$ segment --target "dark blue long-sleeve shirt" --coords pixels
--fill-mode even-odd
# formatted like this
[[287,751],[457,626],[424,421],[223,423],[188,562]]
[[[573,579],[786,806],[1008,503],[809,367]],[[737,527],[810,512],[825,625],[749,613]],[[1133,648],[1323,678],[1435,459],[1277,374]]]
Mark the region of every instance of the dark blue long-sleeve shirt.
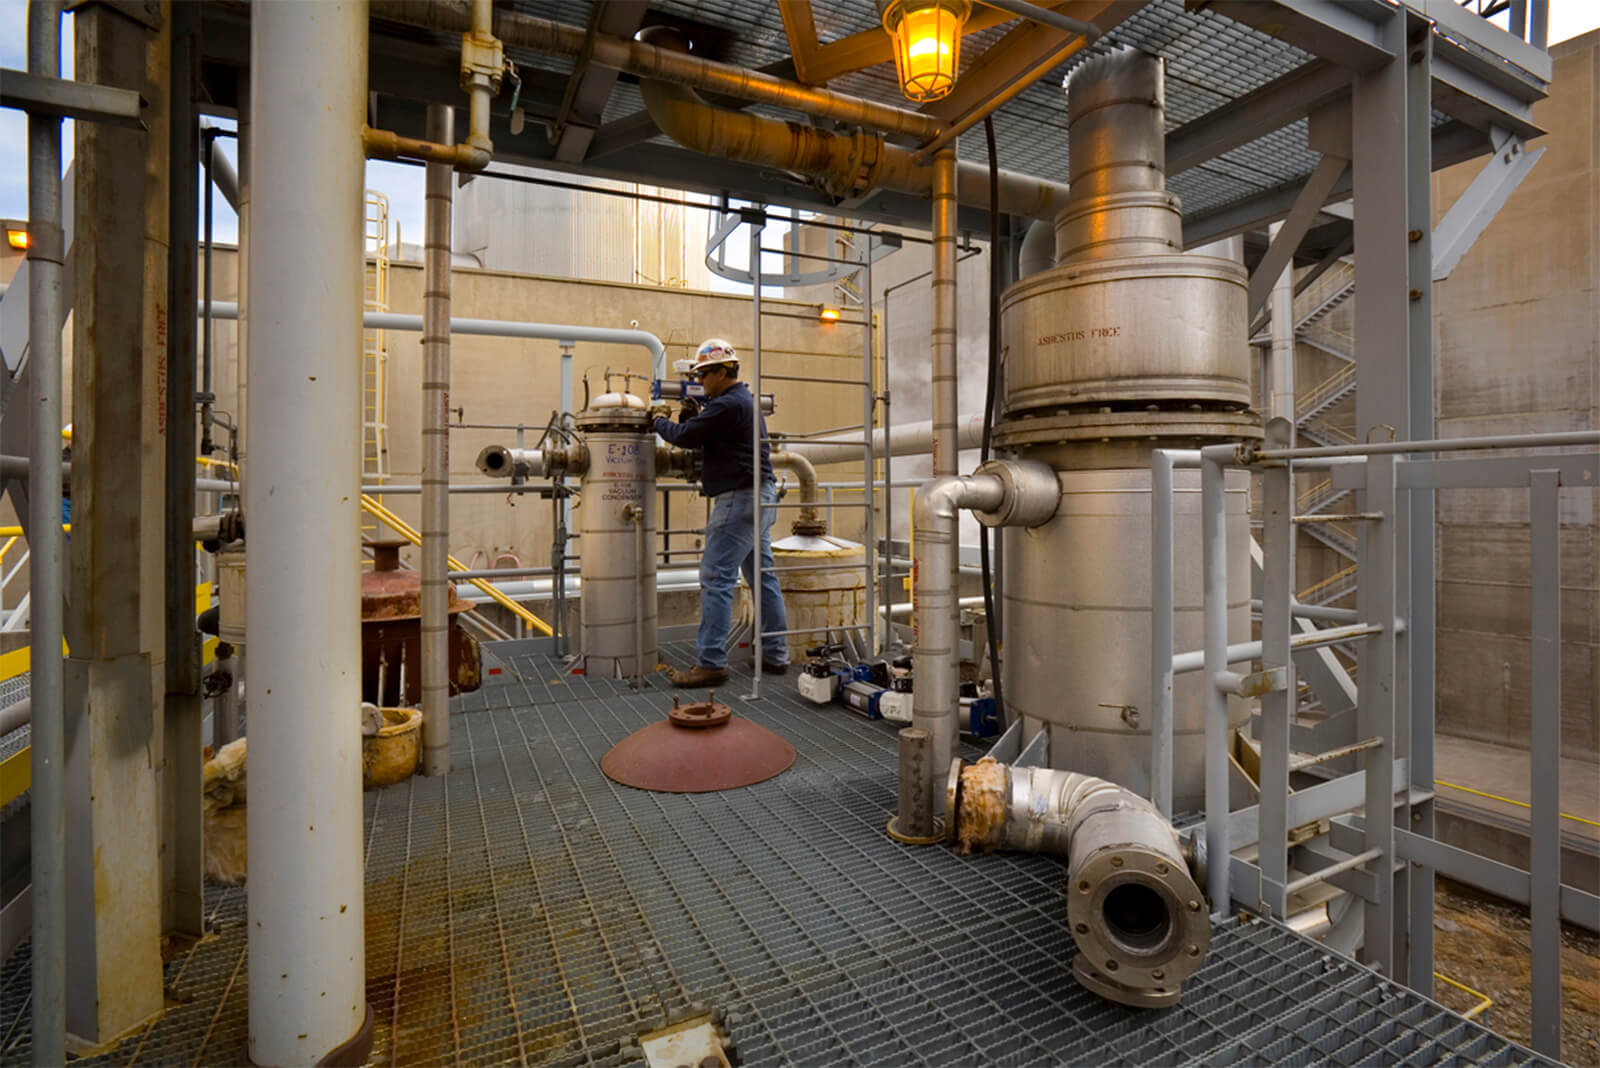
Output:
[[[705,401],[700,411],[686,422],[679,424],[662,417],[654,419],[654,431],[670,444],[686,448],[700,448],[702,455],[702,492],[710,498],[731,490],[749,490],[752,485],[752,420],[756,411],[752,393],[746,384],[740,380],[716,398]],[[761,423],[760,463],[763,482],[774,480],[764,416]]]

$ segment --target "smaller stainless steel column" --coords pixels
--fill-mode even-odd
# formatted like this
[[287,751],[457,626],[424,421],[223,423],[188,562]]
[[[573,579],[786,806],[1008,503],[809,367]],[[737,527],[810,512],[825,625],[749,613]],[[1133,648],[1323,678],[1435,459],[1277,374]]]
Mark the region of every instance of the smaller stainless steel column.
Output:
[[[449,426],[452,170],[447,163],[426,163],[425,190],[425,249],[422,411],[421,634],[421,672],[423,771],[430,776],[448,774],[451,768],[449,710],[449,583],[447,572],[449,529]],[[453,109],[433,103],[427,107],[427,139],[439,144],[453,144]]]
[[897,840],[910,844],[923,844],[941,840],[942,830],[934,815],[933,800],[933,737],[928,729],[908,726],[898,731],[898,804],[896,817],[889,822],[889,834]]

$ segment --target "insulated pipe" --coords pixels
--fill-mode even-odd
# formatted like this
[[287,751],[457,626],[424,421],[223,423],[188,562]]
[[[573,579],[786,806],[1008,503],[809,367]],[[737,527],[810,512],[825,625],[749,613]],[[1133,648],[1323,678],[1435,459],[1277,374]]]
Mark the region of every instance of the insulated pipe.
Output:
[[1213,914],[1227,914],[1231,907],[1229,884],[1229,803],[1227,750],[1229,729],[1226,695],[1214,681],[1228,668],[1227,555],[1224,467],[1202,449],[1202,485],[1201,506],[1204,638],[1204,794],[1206,815],[1207,889]]
[[[664,373],[665,351],[661,339],[647,331],[580,325],[465,318],[450,318],[450,334],[581,342],[613,343],[643,347],[651,354],[653,375],[658,378]],[[397,313],[368,311],[363,314],[363,326],[368,329],[416,332],[423,331],[423,316]],[[211,309],[214,319],[239,318],[238,305],[228,302],[213,302]]]
[[[881,136],[862,132],[840,133],[715,107],[686,87],[645,79],[639,87],[647,109],[659,128],[680,145],[702,154],[812,175],[823,189],[837,196],[857,196],[874,187],[922,197],[932,196],[937,169],[917,164],[913,151],[887,144]],[[1067,186],[1014,172],[1002,171],[998,173],[1000,208],[1003,213],[1038,219],[1053,219],[1067,204]],[[988,208],[989,177],[985,165],[959,165],[959,201],[971,207]]]
[[793,534],[821,535],[827,532],[827,523],[820,519],[815,506],[818,498],[817,489],[817,478],[814,466],[806,457],[785,449],[772,449],[769,454],[770,463],[775,468],[786,468],[794,472],[799,483],[800,500],[803,506],[791,527]]
[[[956,475],[958,456],[955,427],[958,401],[957,380],[957,313],[956,276],[957,182],[955,149],[951,147],[936,153],[932,170],[932,321],[931,334],[933,447],[932,452],[932,473],[936,478]],[[953,564],[950,574],[953,583]]]
[[946,778],[956,740],[959,703],[959,615],[954,580],[958,554],[958,517],[961,507],[993,511],[1004,504],[1005,484],[993,475],[937,477],[926,482],[916,495],[914,510],[914,559],[913,672],[916,683],[913,690],[913,726],[928,730],[932,738],[933,806],[942,811]]
[[366,1004],[360,726],[359,525],[360,367],[354,358],[329,359],[327,353],[356,354],[361,348],[363,158],[360,135],[366,106],[367,7],[363,0],[323,0],[315,4],[261,3],[251,18],[252,157],[256,164],[255,205],[263,224],[252,233],[250,349],[257,355],[252,385],[253,467],[246,495],[249,520],[247,630],[251,637],[251,797],[247,817],[250,900],[248,935],[249,1061],[259,1065],[361,1062],[371,1048],[371,1016]]
[[[216,139],[214,135],[209,141],[212,146],[210,164],[210,177],[216,189],[237,215],[240,209],[240,191],[239,174],[225,155],[215,150]],[[203,120],[201,124],[202,131],[221,130],[222,128]],[[239,132],[239,144],[243,143],[244,130]]]
[[[422,413],[420,646],[422,769],[427,776],[447,775],[451,768],[449,709],[449,581],[447,575],[449,531],[449,420],[452,197],[452,170],[448,164],[430,161],[425,168],[425,216]],[[451,107],[431,103],[426,110],[427,138],[439,144],[453,141],[454,117]]]
[[[66,1000],[66,914],[63,660],[60,653],[63,637],[64,542],[61,521],[61,488],[63,237],[61,221],[61,124],[57,115],[28,114],[29,320],[31,355],[29,506],[32,665],[31,703],[37,711],[32,734],[32,1044],[35,1064],[65,1064]],[[27,12],[28,71],[46,79],[60,78],[60,1],[31,0]]]
[[[934,436],[932,420],[894,426],[891,430],[880,429],[873,431],[872,438],[875,454],[893,456],[926,455],[932,452]],[[860,461],[862,452],[861,443],[810,442],[800,439],[789,439],[784,442],[784,452],[803,457],[815,465]],[[978,449],[982,439],[983,417],[975,414],[957,416],[955,422],[956,450]]]
[[[507,45],[576,58],[584,55],[591,65],[683,85],[724,96],[788,109],[854,126],[863,126],[922,140],[936,135],[944,125],[936,117],[774,77],[765,73],[697,57],[642,41],[590,33],[583,27],[568,25],[524,14],[501,11],[494,19],[497,34]],[[462,4],[443,2],[421,5],[405,0],[378,0],[372,4],[373,16],[438,30],[466,31],[468,15]]]
[[1055,260],[1055,235],[1052,223],[1044,220],[1036,220],[1030,224],[1021,244],[1018,257],[1017,278],[1021,280],[1052,268]]
[[488,445],[481,450],[476,461],[477,468],[485,475],[496,478],[528,477],[535,474],[543,476],[544,471],[543,451],[536,449],[523,449],[511,448],[501,445]]
[[[1294,363],[1296,345],[1295,341],[1293,303],[1293,275],[1292,266],[1286,266],[1274,283],[1270,296],[1271,328],[1270,362],[1268,371],[1269,399],[1267,418],[1280,417],[1288,421],[1291,427],[1289,446],[1293,447],[1294,427],[1297,421]],[[1275,240],[1283,225],[1280,221],[1269,228]]]
[[1081,954],[1074,962],[1074,975],[1091,991],[1125,1004],[1150,1007],[1176,1002],[1182,980],[1198,969],[1209,943],[1210,925],[1199,889],[1184,858],[1177,832],[1149,801],[1112,782],[1082,774],[1041,767],[1012,767],[987,758],[960,769],[948,835],[964,849],[1011,849],[1065,856],[1068,861],[1068,916]]
[[4,736],[30,724],[31,720],[31,698],[25,698],[0,710],[0,736]]

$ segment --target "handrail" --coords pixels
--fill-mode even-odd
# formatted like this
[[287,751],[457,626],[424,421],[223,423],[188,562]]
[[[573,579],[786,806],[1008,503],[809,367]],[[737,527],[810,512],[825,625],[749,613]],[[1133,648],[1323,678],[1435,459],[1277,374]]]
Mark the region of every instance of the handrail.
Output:
[[[9,537],[14,540],[17,537],[26,535],[21,526],[10,526],[0,527],[0,537]],[[72,528],[70,523],[63,523],[62,528],[63,532],[70,533]]]
[[1297,405],[1297,413],[1303,417],[1307,413],[1314,410],[1328,398],[1345,387],[1355,377],[1355,364],[1345,365],[1308,391]]
[[[553,635],[553,627],[510,599],[493,586],[481,579],[472,578],[467,580],[475,587],[528,624],[547,636]],[[421,535],[396,514],[368,495],[362,494],[361,505],[363,509],[394,529],[413,545],[421,546]],[[465,571],[469,568],[451,554],[447,558],[447,565],[451,571]]]
[[[1531,804],[1447,781],[1434,779],[1435,786],[1441,786],[1499,802],[1531,810]],[[1559,818],[1594,827],[1600,828],[1600,821],[1566,813],[1559,813]]]
[[1303,601],[1309,596],[1342,580],[1356,572],[1357,565],[1351,564],[1325,579],[1299,592],[1296,599]]
[[0,563],[3,563],[5,557],[11,547],[18,541],[21,536],[19,532],[19,534],[10,535],[4,545],[0,547]]
[[1493,1006],[1494,1002],[1490,997],[1483,993],[1467,986],[1436,971],[1433,974],[1435,978],[1480,1000],[1478,1004],[1462,1014],[1464,1019],[1473,1019]]

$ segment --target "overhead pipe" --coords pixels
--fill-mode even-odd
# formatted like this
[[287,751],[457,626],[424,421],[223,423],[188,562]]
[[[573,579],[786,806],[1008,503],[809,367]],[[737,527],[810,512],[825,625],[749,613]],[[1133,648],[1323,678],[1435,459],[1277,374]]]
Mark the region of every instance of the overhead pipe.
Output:
[[471,172],[484,170],[492,160],[493,146],[489,133],[491,100],[499,91],[505,64],[502,43],[492,33],[493,0],[471,0],[469,21],[461,40],[461,82],[469,97],[468,135],[462,143],[451,145],[452,134],[438,139],[430,132],[427,140],[405,137],[389,131],[362,126],[362,139],[367,157],[381,159],[411,159],[445,165],[455,170]]
[[321,0],[315,4],[262,3],[252,12],[250,64],[255,205],[263,224],[251,234],[252,473],[245,490],[249,523],[246,628],[251,637],[251,801],[246,814],[250,887],[248,938],[248,1059],[255,1064],[361,1063],[372,1047],[372,1017],[365,994],[360,705],[359,541],[360,369],[354,358],[328,359],[361,351],[363,157],[360,136],[366,105],[367,6],[364,0]]
[[[583,325],[451,317],[449,321],[450,334],[580,342],[612,343],[641,347],[651,354],[653,377],[662,378],[665,366],[665,348],[661,340],[649,331]],[[412,314],[369,311],[363,313],[363,324],[366,329],[393,331],[420,332],[424,329],[423,316]],[[239,306],[230,302],[212,302],[211,315],[218,319],[233,319],[239,316]]]
[[[944,123],[934,116],[787,80],[762,72],[685,54],[641,40],[629,40],[605,34],[590,34],[586,28],[503,10],[495,15],[493,30],[505,44],[550,54],[586,58],[589,64],[652,79],[670,82],[728,97],[775,106],[855,126],[862,126],[923,141],[938,134]],[[414,0],[377,0],[371,5],[374,16],[409,25],[459,33],[466,28],[469,16],[463,3],[442,2],[417,4]]]
[[[1033,461],[996,460],[985,465],[972,475],[935,477],[924,484],[917,494],[914,509],[913,577],[914,581],[913,726],[928,729],[933,741],[934,806],[942,806],[957,733],[959,705],[959,605],[955,593],[960,509],[970,509],[985,525],[1035,527],[1054,516],[1060,501],[1059,481],[1049,466]],[[924,822],[912,814],[901,814],[901,824],[916,826]]]
[[[422,415],[420,643],[422,716],[422,767],[427,776],[447,775],[451,767],[449,711],[449,584],[446,559],[449,553],[449,425],[452,193],[452,170],[448,164],[432,161],[425,167],[425,216]],[[452,108],[430,103],[426,113],[427,135],[432,142],[447,143],[453,139],[454,119]]]
[[1209,945],[1210,921],[1177,831],[1146,798],[1108,780],[1052,768],[1008,766],[987,757],[974,764],[957,767],[950,788],[948,835],[965,851],[1002,849],[1047,853],[1067,858],[1068,916],[1080,955],[1074,960],[1073,973],[1082,985],[1101,996],[1137,1007],[1159,1007],[1177,1002],[1182,981],[1198,968]]
[[[32,734],[31,875],[33,892],[32,949],[32,1040],[34,1061],[40,1065],[65,1063],[66,1002],[65,751],[62,644],[64,575],[63,570],[61,418],[62,401],[63,235],[61,220],[61,121],[56,115],[28,114],[29,294],[31,408],[29,507],[32,669],[30,699],[37,712]],[[31,0],[27,10],[28,71],[43,78],[60,78],[61,0]]]
[[[876,455],[905,456],[930,454],[933,449],[934,423],[930,420],[897,425],[887,432],[883,427],[873,431],[872,439]],[[798,439],[784,441],[784,451],[804,458],[817,465],[859,461],[862,453],[861,443],[810,442]],[[975,449],[981,445],[983,422],[982,414],[955,416],[955,449],[960,450]]]
[[827,522],[819,517],[817,506],[818,499],[816,470],[809,459],[790,450],[773,448],[770,452],[769,460],[773,468],[784,468],[794,472],[799,484],[800,501],[802,506],[791,526],[792,534],[820,536],[827,533]]
[[[914,151],[886,143],[884,136],[861,130],[842,133],[715,107],[688,87],[647,79],[639,85],[647,110],[658,127],[681,146],[704,155],[766,166],[809,176],[826,192],[839,197],[858,196],[872,188],[882,188],[921,197],[933,197],[938,163],[931,168],[918,163]],[[1007,214],[1052,220],[1067,203],[1067,186],[1014,172],[998,172],[1000,209]],[[957,164],[959,203],[986,209],[989,200],[987,167]]]

